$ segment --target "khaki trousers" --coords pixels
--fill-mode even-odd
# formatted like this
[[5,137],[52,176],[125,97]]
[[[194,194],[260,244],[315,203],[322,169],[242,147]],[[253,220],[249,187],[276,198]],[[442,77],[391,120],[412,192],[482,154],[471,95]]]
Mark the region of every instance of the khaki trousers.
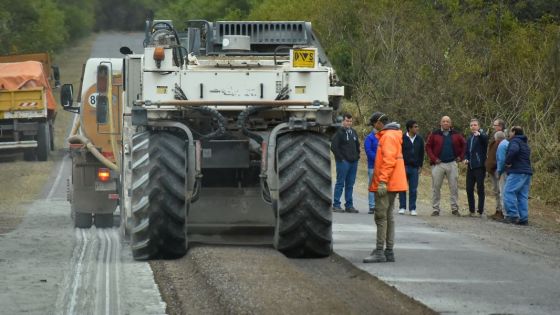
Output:
[[495,196],[496,200],[496,211],[500,211],[501,212],[503,208],[503,202],[501,196],[500,181],[500,177],[498,174],[496,170],[495,172],[488,172],[490,179],[491,179],[493,192]]
[[507,178],[507,174],[504,172],[499,178],[499,182],[500,200],[500,206],[503,212],[504,216],[506,214],[504,202],[504,191],[505,183]]
[[387,194],[382,197],[375,191],[375,201],[376,201],[374,218],[377,229],[377,234],[376,249],[380,249],[383,250],[386,244],[386,249],[393,249],[394,243],[394,238],[395,230],[394,226],[393,209],[395,198],[397,194],[396,192],[387,192]]
[[431,166],[432,176],[432,205],[434,211],[440,211],[441,187],[443,183],[444,178],[447,178],[448,183],[450,192],[450,202],[452,210],[459,210],[458,203],[458,169],[457,162],[453,161],[452,162],[436,164]]

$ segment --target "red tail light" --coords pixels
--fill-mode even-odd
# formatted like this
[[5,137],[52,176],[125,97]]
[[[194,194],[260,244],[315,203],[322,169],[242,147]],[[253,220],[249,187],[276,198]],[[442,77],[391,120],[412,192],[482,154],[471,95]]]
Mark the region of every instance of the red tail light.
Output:
[[97,176],[99,181],[104,182],[106,182],[110,180],[110,170],[107,168],[99,168],[97,172]]

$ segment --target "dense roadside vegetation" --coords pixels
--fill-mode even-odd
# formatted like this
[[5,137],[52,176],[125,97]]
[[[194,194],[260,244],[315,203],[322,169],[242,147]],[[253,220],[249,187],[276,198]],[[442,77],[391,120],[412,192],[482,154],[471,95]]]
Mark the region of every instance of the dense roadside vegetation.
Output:
[[560,22],[560,0],[507,0],[495,1],[473,0],[400,1],[382,0],[352,0],[342,1],[320,0],[218,0],[209,2],[200,0],[162,0],[155,4],[147,0],[125,0],[117,2],[106,0],[0,0],[0,54],[42,50],[57,50],[92,31],[111,29],[131,30],[141,29],[145,16],[183,21],[189,19],[310,20],[318,34],[347,91],[349,108],[362,120],[375,110],[385,111],[401,122],[412,117],[425,126],[424,131],[436,126],[440,116],[445,114],[452,117],[457,128],[465,130],[471,117],[478,117],[487,130],[496,117],[504,118],[509,125],[520,125],[526,128],[531,144],[536,172],[533,184],[534,195],[548,202],[560,204],[560,150]]

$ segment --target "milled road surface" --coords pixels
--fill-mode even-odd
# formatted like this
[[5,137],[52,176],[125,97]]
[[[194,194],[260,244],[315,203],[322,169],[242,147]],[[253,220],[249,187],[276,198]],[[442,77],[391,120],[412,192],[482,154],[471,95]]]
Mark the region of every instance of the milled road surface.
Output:
[[151,265],[163,296],[168,303],[168,314],[371,314],[435,314],[431,310],[368,274],[356,268],[345,260],[336,255],[322,259],[289,259],[271,248],[222,246],[203,246],[192,248],[186,256],[178,260],[166,261],[152,261]]

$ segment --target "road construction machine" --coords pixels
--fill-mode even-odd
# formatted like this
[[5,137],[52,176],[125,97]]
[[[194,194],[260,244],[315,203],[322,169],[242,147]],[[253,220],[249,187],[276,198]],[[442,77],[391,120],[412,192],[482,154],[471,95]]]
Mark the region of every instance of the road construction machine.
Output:
[[[232,21],[189,21],[184,32],[177,31],[171,20],[147,21],[144,51],[134,53],[124,46],[121,51],[125,56],[122,62],[122,107],[110,101],[113,87],[107,74],[121,67],[121,62],[99,62],[97,66],[96,128],[108,128],[119,147],[114,149],[120,175],[118,182],[121,227],[130,238],[133,257],[140,260],[162,257],[181,257],[192,243],[270,244],[289,257],[326,257],[332,252],[331,173],[329,136],[337,126],[335,116],[344,92],[309,22],[297,21],[250,22]],[[113,120],[116,115],[121,119],[117,124]]]
[[51,86],[55,88],[59,85],[59,74],[58,67],[52,65],[48,53],[36,53],[34,54],[25,54],[0,56],[0,151],[23,151],[25,160],[47,161],[50,151],[54,149],[54,124],[57,106],[53,95]]

